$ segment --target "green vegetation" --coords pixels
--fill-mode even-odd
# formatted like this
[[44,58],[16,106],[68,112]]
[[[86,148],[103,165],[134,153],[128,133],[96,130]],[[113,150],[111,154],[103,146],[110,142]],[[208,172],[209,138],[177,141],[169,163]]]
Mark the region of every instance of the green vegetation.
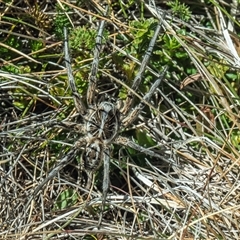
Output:
[[[104,1],[105,5],[99,5],[101,1],[47,1],[9,0],[0,2],[1,15],[0,34],[0,174],[1,178],[0,239],[17,239],[31,237],[50,239],[68,234],[69,239],[77,239],[80,235],[84,239],[193,239],[240,239],[239,196],[240,123],[239,119],[240,69],[239,1],[200,1],[151,1],[156,7],[148,5],[146,1]],[[127,93],[135,78],[159,20],[165,11],[162,27],[139,89],[137,89],[133,107],[139,103],[167,65],[167,73],[159,88],[132,126],[121,133],[142,146],[160,154],[162,158],[154,158],[130,148],[113,145],[110,169],[111,184],[103,217],[102,227],[97,233],[95,228],[101,209],[101,190],[103,174],[103,166],[96,172],[91,191],[85,188],[88,176],[81,167],[81,149],[77,151],[73,161],[65,166],[37,195],[31,206],[24,207],[32,192],[58,163],[70,152],[74,144],[83,134],[77,130],[77,124],[84,121],[76,111],[69,84],[63,56],[63,28],[67,27],[71,56],[71,64],[76,85],[85,102],[98,25],[102,19],[106,19],[99,64],[97,92],[101,101],[105,96],[118,105],[127,98]],[[110,8],[107,16],[103,16],[106,5]],[[156,12],[157,7],[162,11]]]

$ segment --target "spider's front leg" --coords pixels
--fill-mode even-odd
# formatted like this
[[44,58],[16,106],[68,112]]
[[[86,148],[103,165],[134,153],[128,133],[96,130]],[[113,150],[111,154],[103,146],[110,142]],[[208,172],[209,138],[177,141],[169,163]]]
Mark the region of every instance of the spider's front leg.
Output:
[[168,68],[169,67],[165,67],[163,71],[159,77],[153,84],[150,89],[148,93],[142,98],[140,103],[129,112],[127,116],[126,115],[124,119],[122,119],[122,124],[125,128],[127,127],[134,122],[137,118],[139,114],[143,109],[146,104],[147,103],[148,103],[156,90],[160,84],[162,80],[165,76],[166,72]]
[[105,21],[101,21],[99,27],[96,39],[96,44],[95,46],[93,60],[90,74],[89,79],[87,94],[87,102],[88,106],[92,106],[92,105],[96,104],[97,100],[96,96],[97,78],[97,74],[99,63],[99,58],[101,47],[102,41],[102,37]]
[[[161,28],[162,21],[159,21],[159,22],[156,28],[153,36],[150,42],[147,50],[143,58],[139,71],[133,81],[133,83],[131,89],[134,91],[136,91],[141,83],[147,65],[150,59],[153,49]],[[128,91],[128,95],[124,105],[125,105],[121,111],[125,115],[128,113],[131,108],[132,103],[134,98],[134,95],[132,91]]]
[[82,115],[86,113],[86,108],[83,102],[81,97],[78,92],[77,88],[75,84],[74,77],[73,77],[71,65],[69,51],[68,38],[67,29],[68,28],[64,27],[64,51],[65,63],[67,70],[69,85],[71,89],[73,95],[75,106],[78,112],[82,114]]

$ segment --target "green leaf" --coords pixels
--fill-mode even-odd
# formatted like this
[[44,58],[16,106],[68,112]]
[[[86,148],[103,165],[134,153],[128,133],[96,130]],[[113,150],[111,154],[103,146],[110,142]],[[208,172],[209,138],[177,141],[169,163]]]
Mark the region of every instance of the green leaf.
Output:
[[58,197],[55,204],[54,209],[62,210],[70,206],[72,206],[77,202],[78,196],[78,195],[75,190],[71,189],[66,189],[68,190],[64,190]]
[[147,132],[143,132],[139,130],[136,131],[136,136],[138,144],[145,147],[151,147],[156,145],[155,141],[153,141],[153,139],[149,136],[145,133]]

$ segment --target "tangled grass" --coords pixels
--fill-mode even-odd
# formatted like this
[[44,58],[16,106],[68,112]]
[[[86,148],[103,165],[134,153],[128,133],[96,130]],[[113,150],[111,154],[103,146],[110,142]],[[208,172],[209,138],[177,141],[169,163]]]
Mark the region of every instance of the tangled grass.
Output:
[[142,94],[135,99],[137,103],[160,73],[164,66],[168,65],[168,74],[151,101],[135,123],[135,127],[127,130],[123,133],[141,145],[149,148],[162,156],[162,158],[153,158],[128,148],[113,147],[110,176],[111,185],[108,195],[101,228],[96,228],[101,207],[101,190],[102,168],[97,171],[91,191],[85,189],[85,174],[79,169],[81,150],[74,161],[62,169],[34,198],[30,205],[26,205],[33,191],[56,165],[69,151],[79,136],[76,132],[62,127],[61,122],[66,120],[74,122],[78,121],[69,88],[63,56],[63,26],[69,27],[72,63],[79,92],[84,95],[87,87],[98,22],[103,18],[101,1],[47,1],[10,0],[0,2],[1,15],[0,40],[0,235],[0,239],[240,239],[240,191],[239,169],[240,159],[239,153],[240,139],[239,103],[240,76],[238,3],[234,0],[231,5],[225,1],[166,1],[102,1],[110,6],[110,14],[106,19],[102,53],[100,58],[99,89],[116,98],[125,99],[127,87],[134,78],[160,15],[164,13],[163,30],[157,41],[145,78],[139,90]]

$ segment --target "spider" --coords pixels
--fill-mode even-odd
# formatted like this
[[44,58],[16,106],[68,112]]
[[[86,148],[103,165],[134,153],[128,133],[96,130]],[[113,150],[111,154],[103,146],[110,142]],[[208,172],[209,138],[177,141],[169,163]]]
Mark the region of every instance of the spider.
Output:
[[154,82],[149,91],[138,105],[132,108],[133,99],[138,88],[141,82],[147,65],[157,38],[161,28],[161,20],[158,24],[144,56],[138,73],[135,78],[131,87],[128,91],[126,100],[122,105],[114,103],[107,99],[103,99],[102,101],[98,101],[97,97],[97,76],[99,61],[100,49],[102,42],[102,38],[105,21],[101,20],[99,25],[97,34],[93,60],[90,73],[85,105],[76,87],[72,71],[69,53],[69,48],[67,38],[67,31],[64,27],[64,52],[69,84],[77,111],[83,119],[83,124],[77,124],[77,131],[83,135],[78,140],[73,147],[44,180],[34,191],[32,196],[36,195],[50,179],[51,179],[67,164],[75,158],[78,153],[79,149],[83,149],[81,157],[84,169],[88,176],[87,189],[91,185],[93,173],[101,166],[102,162],[104,171],[103,175],[102,198],[102,209],[98,224],[100,226],[109,186],[109,165],[111,154],[111,145],[116,144],[127,147],[130,147],[136,150],[155,157],[161,158],[160,154],[141,146],[129,139],[119,135],[122,131],[130,126],[137,118],[144,107],[146,102],[149,102],[153,94],[159,85],[165,75],[167,68],[165,68],[159,78]]

